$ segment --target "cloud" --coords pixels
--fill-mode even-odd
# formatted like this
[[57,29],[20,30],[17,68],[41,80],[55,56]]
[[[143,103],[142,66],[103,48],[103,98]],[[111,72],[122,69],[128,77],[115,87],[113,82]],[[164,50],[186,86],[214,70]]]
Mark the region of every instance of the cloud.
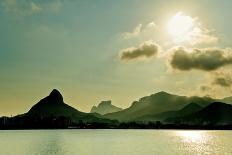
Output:
[[199,87],[202,92],[203,90],[203,92],[212,90],[212,87],[211,87],[207,85],[200,85],[200,87]]
[[144,26],[145,25],[140,24],[135,27],[132,32],[126,32],[122,34],[123,39],[128,39],[137,37],[141,35],[145,35],[147,33],[151,33],[152,30],[153,32],[156,28],[157,27],[155,23],[153,22],[152,22],[148,23],[148,24]]
[[205,76],[205,80],[200,83],[197,86],[196,84],[196,89],[193,89],[193,92],[195,92],[195,94],[211,96],[215,98],[216,97],[220,98],[225,97],[231,94],[232,92],[232,75],[230,67],[225,67],[227,68],[222,68],[218,70],[211,72],[206,73]]
[[[181,12],[180,12],[176,14],[180,16],[180,18],[183,18],[183,21],[179,21],[177,20],[174,22],[170,22],[169,27],[170,27],[170,31],[173,29],[177,31],[175,34],[174,32],[174,34],[170,32],[173,36],[173,40],[172,41],[176,44],[188,45],[192,46],[197,45],[212,44],[216,44],[219,40],[217,36],[216,37],[215,32],[213,29],[209,29],[204,26],[197,17],[191,18],[193,17],[185,15]],[[146,40],[157,38],[169,42],[170,38],[165,35],[164,29],[160,28],[156,23],[152,22],[151,22],[147,24],[139,24],[132,29],[131,32],[125,32],[120,35],[120,38],[125,39],[142,38]],[[186,20],[190,20],[191,21],[189,27],[188,25],[187,27],[185,23],[182,23]],[[182,33],[182,29],[184,29],[183,31]]]
[[216,43],[218,42],[218,38],[213,34],[213,30],[210,30],[204,26],[202,24],[198,17],[193,17],[186,15],[182,12],[178,12],[170,21],[170,22],[168,26],[170,32],[174,37],[173,41],[176,43],[187,43],[191,45],[202,44],[209,44]]
[[230,90],[224,88],[214,84],[210,83],[212,79],[211,78],[208,82],[208,80],[204,83],[197,85],[194,89],[193,87],[191,91],[192,95],[201,96],[207,96],[213,98],[221,98],[226,97],[229,92],[230,94]]
[[213,84],[219,85],[223,87],[230,87],[232,84],[232,78],[228,77],[219,77],[217,78],[216,78]]
[[120,59],[125,61],[141,59],[146,59],[157,55],[157,54],[160,50],[160,49],[159,45],[156,44],[150,41],[148,41],[143,43],[138,47],[132,47],[124,49],[120,51]]
[[219,39],[211,33],[213,32],[205,28],[197,27],[195,28],[194,28],[190,35],[191,35],[191,39],[189,43],[192,45],[203,44],[212,44],[217,43]]
[[31,11],[34,12],[40,12],[42,9],[40,5],[36,4],[33,2],[31,2]]
[[190,50],[183,47],[179,47],[171,50],[172,53],[168,61],[171,67],[178,70],[187,71],[194,69],[207,71],[211,71],[216,70],[224,66],[232,64],[232,49],[228,48],[224,49],[215,48],[195,49]]
[[211,81],[212,85],[217,85],[223,87],[232,87],[232,75],[231,71],[225,70],[224,70],[214,73],[213,81],[212,82]]
[[6,13],[11,14],[9,15],[14,15],[18,17],[22,17],[31,15],[39,13],[43,11],[48,11],[57,12],[59,11],[61,7],[61,3],[60,0],[46,1],[27,0],[26,0],[3,0],[0,2],[2,5],[2,6]]
[[18,16],[22,16],[29,15],[40,12],[41,10],[42,12],[42,8],[40,4],[35,2],[31,0],[3,0],[2,3],[3,8],[4,8],[7,13],[12,14]]
[[141,32],[142,24],[138,24],[140,25],[136,26],[132,32],[126,32],[123,34],[123,38],[126,39],[132,38],[138,36]]

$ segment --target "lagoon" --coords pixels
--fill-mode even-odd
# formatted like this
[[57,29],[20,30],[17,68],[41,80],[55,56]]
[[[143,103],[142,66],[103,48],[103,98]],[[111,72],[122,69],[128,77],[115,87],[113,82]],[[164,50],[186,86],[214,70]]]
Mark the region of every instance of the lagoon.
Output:
[[130,130],[106,129],[90,130],[84,130],[71,129],[69,130],[0,130],[0,154],[5,155],[76,155],[74,154],[83,155],[97,155],[95,154],[104,155],[143,155],[158,154],[171,155],[180,154],[184,155],[191,154],[232,154],[232,131],[215,130]]

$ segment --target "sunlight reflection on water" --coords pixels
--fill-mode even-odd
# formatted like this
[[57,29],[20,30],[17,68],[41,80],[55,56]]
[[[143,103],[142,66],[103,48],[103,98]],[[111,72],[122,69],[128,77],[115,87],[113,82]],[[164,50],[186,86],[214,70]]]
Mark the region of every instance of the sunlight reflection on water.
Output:
[[177,131],[175,132],[177,136],[178,137],[179,137],[182,142],[179,146],[180,153],[181,152],[187,152],[190,154],[229,154],[231,153],[223,152],[223,150],[219,151],[224,147],[222,147],[223,143],[223,137],[220,136],[222,135],[218,135],[218,132],[214,131],[202,131],[198,130],[194,131],[190,130],[191,131],[186,130],[188,131]]
[[104,155],[148,155],[158,154],[165,155],[208,155],[228,155],[232,154],[232,132],[230,131],[182,130],[26,130],[24,131],[17,130],[13,131],[0,131],[0,154],[7,155],[15,155],[19,154],[26,155],[80,155],[93,155],[97,154]]
[[206,133],[208,132],[203,131],[190,131],[186,130],[188,131],[177,131],[176,134],[181,137],[184,142],[195,143],[203,143],[212,137],[209,137],[211,136]]

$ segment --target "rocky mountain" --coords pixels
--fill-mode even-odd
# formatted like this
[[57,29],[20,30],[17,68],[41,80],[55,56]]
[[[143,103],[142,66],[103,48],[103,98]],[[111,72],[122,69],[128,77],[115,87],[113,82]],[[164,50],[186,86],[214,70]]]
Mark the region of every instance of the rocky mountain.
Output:
[[[58,90],[54,89],[48,96],[42,99],[37,103],[26,113],[12,117],[0,117],[0,129],[33,129],[56,128],[67,128],[71,127],[78,128],[148,128],[180,128],[184,126],[188,128],[192,126],[198,128],[207,128],[211,129],[214,125],[220,127],[227,126],[227,129],[232,129],[232,105],[224,103],[218,100],[207,97],[195,97],[197,96],[190,97],[174,95],[164,92],[156,93],[142,98],[137,101],[133,102],[129,108],[123,110],[111,104],[111,101],[103,101],[97,106],[92,108],[91,113],[84,113],[72,107],[65,103],[61,94]],[[230,103],[230,97],[221,99]],[[115,110],[119,110],[121,111],[113,112]]]
[[211,103],[214,102],[214,99],[207,97],[199,97],[195,96],[191,97],[181,96],[171,94],[164,92],[160,92],[144,97],[132,103],[132,105],[128,108],[121,111],[104,115],[104,117],[109,119],[123,121],[132,121],[147,115],[155,115],[164,112],[171,111],[175,111],[179,110],[183,108],[190,103],[196,103],[203,107],[206,106]]
[[85,122],[87,121],[91,122],[96,121],[101,121],[103,120],[91,114],[81,112],[65,103],[64,104],[63,98],[59,91],[55,89],[49,94],[49,95],[41,100],[30,109],[25,115],[26,117],[35,118],[43,118],[54,117],[52,118],[65,117],[71,119],[72,121],[76,121],[76,122],[80,120]]
[[138,118],[134,121],[148,122],[162,121],[160,122],[162,122],[169,118],[173,118],[186,116],[193,113],[201,110],[202,108],[201,106],[195,103],[191,103],[189,104],[183,108],[179,110],[175,111],[168,111],[160,113],[153,115],[146,115]]
[[97,113],[103,115],[109,113],[117,112],[122,110],[122,108],[117,107],[113,105],[112,104],[110,100],[106,101],[102,101],[98,106],[93,106],[90,112],[91,113]]
[[223,125],[228,124],[232,124],[232,105],[220,102],[214,102],[212,103],[201,110],[197,112],[193,113],[183,117],[170,118],[166,121],[174,123],[195,124],[200,125],[210,124]]

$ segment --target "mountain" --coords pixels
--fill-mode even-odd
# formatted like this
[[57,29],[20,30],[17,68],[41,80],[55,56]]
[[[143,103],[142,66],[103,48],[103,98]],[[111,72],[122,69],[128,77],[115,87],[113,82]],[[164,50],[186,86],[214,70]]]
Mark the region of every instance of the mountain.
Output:
[[101,119],[93,115],[87,113],[81,112],[74,108],[64,103],[63,98],[59,91],[55,89],[49,94],[49,95],[41,100],[36,104],[24,115],[25,117],[34,118],[45,118],[54,117],[52,118],[64,117],[68,118],[75,122],[82,121],[86,122],[91,121],[89,122],[97,121],[101,121]]
[[50,93],[50,95],[46,97],[41,100],[30,109],[26,114],[28,116],[37,116],[41,117],[60,116],[67,116],[69,117],[74,115],[76,116],[80,116],[85,115],[85,114],[68,105],[64,103],[63,98],[59,91],[55,89]]
[[135,121],[149,122],[162,121],[166,120],[168,118],[182,117],[193,113],[198,111],[202,109],[203,108],[199,105],[195,103],[191,103],[189,104],[183,108],[177,111],[168,111],[153,115],[146,115],[136,119]]
[[122,108],[117,107],[113,105],[112,104],[110,100],[108,101],[103,101],[97,106],[93,106],[90,112],[91,113],[97,113],[103,115],[109,113],[117,112],[122,110]]
[[214,102],[212,103],[201,110],[199,111],[183,117],[174,118],[170,118],[169,121],[169,122],[178,123],[203,125],[207,124],[222,125],[228,124],[232,124],[232,105],[220,102]]
[[176,111],[181,109],[190,103],[197,103],[202,107],[206,106],[211,103],[215,100],[208,97],[199,97],[195,96],[191,97],[181,96],[171,94],[164,92],[159,92],[148,96],[144,97],[132,103],[132,105],[128,108],[121,111],[104,115],[104,117],[109,119],[123,121],[131,121],[146,115],[153,115],[164,112],[169,111]]
[[[124,129],[133,128],[184,128],[211,129],[217,125],[220,129],[232,129],[232,105],[217,101],[219,100],[206,97],[195,97],[197,96],[190,97],[174,95],[164,92],[159,92],[142,98],[137,101],[133,102],[129,108],[122,110],[120,108],[113,106],[110,101],[103,101],[96,107],[91,109],[93,113],[84,113],[72,107],[65,103],[62,95],[58,90],[54,89],[48,96],[42,99],[37,103],[26,113],[12,117],[0,117],[0,129],[38,129],[51,128],[55,129],[60,128],[104,128],[126,128]],[[113,109],[121,110],[117,112],[106,113]],[[231,98],[225,98],[228,102]]]
[[178,111],[177,112],[176,116],[183,116],[194,113],[195,112],[200,111],[202,108],[199,104],[195,103],[191,103],[189,104],[180,110]]

